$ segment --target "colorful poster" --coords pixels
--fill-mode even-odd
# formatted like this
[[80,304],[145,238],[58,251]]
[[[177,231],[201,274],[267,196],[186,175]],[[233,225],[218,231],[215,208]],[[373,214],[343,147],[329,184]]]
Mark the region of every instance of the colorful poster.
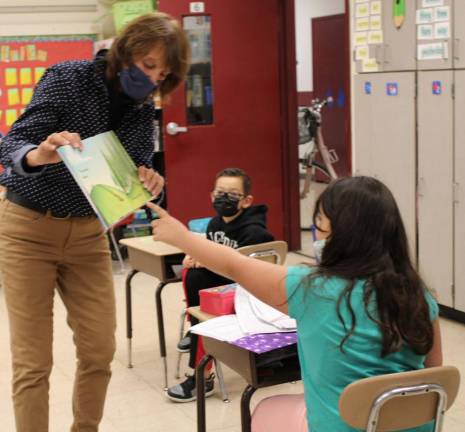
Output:
[[0,111],[4,113],[0,118],[0,132],[6,134],[11,126],[23,111],[32,98],[34,88],[48,67],[56,63],[67,60],[89,59],[93,57],[94,36],[84,36],[28,37],[0,37]]

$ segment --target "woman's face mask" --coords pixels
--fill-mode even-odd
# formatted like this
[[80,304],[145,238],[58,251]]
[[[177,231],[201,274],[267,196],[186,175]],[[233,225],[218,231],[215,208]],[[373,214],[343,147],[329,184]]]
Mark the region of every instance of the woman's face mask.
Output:
[[313,242],[314,253],[316,260],[319,265],[320,261],[321,263],[323,250],[326,244],[326,239],[321,239]]
[[119,74],[120,83],[123,91],[127,96],[136,101],[142,101],[148,97],[157,87],[143,71],[135,65],[132,65],[127,68],[122,70]]

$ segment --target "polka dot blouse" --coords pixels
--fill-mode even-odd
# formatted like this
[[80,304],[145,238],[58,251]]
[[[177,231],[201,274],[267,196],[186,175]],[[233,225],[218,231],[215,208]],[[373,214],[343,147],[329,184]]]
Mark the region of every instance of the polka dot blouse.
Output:
[[[79,133],[83,139],[111,130],[110,107],[110,100],[104,76],[104,61],[72,61],[57,64],[47,70],[36,87],[33,98],[23,115],[19,117],[6,137],[3,138],[0,147],[0,162],[6,169],[0,176],[0,184],[46,209],[50,209],[59,214],[70,214],[74,216],[88,216],[94,213],[83,193],[63,163],[46,165],[43,169],[24,172],[22,159],[28,150],[38,145],[52,133],[66,131]],[[115,132],[137,166],[145,165],[151,168],[154,149],[154,131],[155,109],[152,103],[134,104],[128,106]]]

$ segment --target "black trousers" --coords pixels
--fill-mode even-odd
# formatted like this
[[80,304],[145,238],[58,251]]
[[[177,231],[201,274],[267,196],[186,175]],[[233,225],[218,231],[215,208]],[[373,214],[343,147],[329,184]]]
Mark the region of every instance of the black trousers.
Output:
[[[205,268],[192,268],[188,270],[185,279],[185,285],[187,296],[187,302],[189,307],[194,306],[198,306],[200,303],[199,291],[202,289],[215,287],[234,282]],[[198,336],[191,333],[191,341],[189,363],[189,367],[195,369],[196,365],[196,357],[198,342]],[[195,325],[199,322],[196,318],[191,316],[191,325]]]

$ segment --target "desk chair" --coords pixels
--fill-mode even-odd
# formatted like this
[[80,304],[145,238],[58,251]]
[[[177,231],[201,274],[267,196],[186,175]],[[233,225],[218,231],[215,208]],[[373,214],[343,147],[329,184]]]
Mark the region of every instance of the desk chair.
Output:
[[[284,241],[272,241],[254,245],[246,246],[237,249],[237,251],[244,255],[255,258],[275,264],[284,264],[287,255],[288,249],[287,243]],[[178,352],[178,356],[175,374],[176,379],[180,379],[180,367],[182,352]],[[181,314],[180,341],[183,337],[184,333],[185,311]],[[218,373],[218,376],[220,385],[223,389],[224,383],[221,382],[222,378]]]
[[371,377],[355,381],[344,389],[339,401],[339,411],[342,419],[353,428],[366,430],[367,432],[401,430],[416,427],[431,421],[435,419],[435,427],[434,432],[441,432],[445,411],[452,405],[457,395],[460,381],[460,375],[457,368],[450,366],[442,366],[413,371]]

